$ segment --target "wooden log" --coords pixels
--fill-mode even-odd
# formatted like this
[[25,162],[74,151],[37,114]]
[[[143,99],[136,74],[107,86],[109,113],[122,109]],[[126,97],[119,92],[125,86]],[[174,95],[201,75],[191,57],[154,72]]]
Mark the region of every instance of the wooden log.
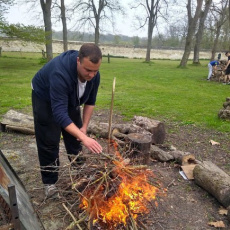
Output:
[[165,139],[166,134],[165,129],[164,123],[160,122],[161,121],[151,119],[146,117],[138,116],[134,116],[133,122],[137,125],[143,128],[148,131],[152,134],[152,144],[163,144]]
[[129,123],[127,124],[115,124],[113,125],[113,129],[115,128],[119,130],[120,132],[124,134],[135,133],[141,133],[147,135],[152,135],[151,133],[144,128],[139,126],[135,124],[131,124]]
[[161,162],[166,162],[172,160],[174,160],[174,157],[169,153],[154,145],[151,145],[150,152],[150,156],[157,160]]
[[177,150],[173,150],[175,151],[170,151],[169,154],[172,155],[176,162],[180,164],[181,165],[187,165],[193,163],[195,163],[196,162],[194,154],[188,153],[190,152],[185,152]]
[[195,183],[197,184],[208,192],[212,195],[225,207],[226,207],[230,206],[230,176],[227,174],[217,166],[211,162],[209,161],[205,161],[196,165],[193,171],[194,179]]
[[11,130],[21,132],[27,134],[34,134],[34,122],[33,117],[13,110],[9,110],[3,117],[3,119],[1,122],[1,130],[4,131]]
[[150,155],[151,140],[151,136],[146,135],[138,133],[131,133],[127,135],[127,137],[131,147],[132,150],[133,148],[133,154],[139,156],[143,158],[143,164],[147,164],[149,163]]
[[230,97],[227,97],[226,100],[227,101],[223,103],[223,108],[219,110],[221,111],[218,112],[218,117],[221,119],[226,120],[230,120]]
[[97,135],[103,138],[108,138],[108,129],[109,125],[108,123],[96,122],[91,121],[89,125],[87,130],[89,134],[90,133],[93,134],[97,136]]
[[124,142],[127,137],[127,135],[122,133],[116,128],[114,128],[112,132],[112,136],[113,136],[122,140],[123,140]]
[[226,120],[230,120],[230,109],[221,109],[218,113],[218,117],[221,119]]
[[[152,135],[151,133],[147,131],[143,128],[134,124],[129,124],[129,123],[127,124],[116,124],[112,125],[112,133],[113,135],[113,130],[116,129],[116,135],[114,135],[115,137],[122,136],[122,134],[124,134],[126,135],[130,133],[140,133],[148,135]],[[107,123],[97,122],[91,121],[88,127],[88,133],[95,134],[93,135],[98,135],[103,138],[108,138],[108,130],[109,124]],[[121,134],[118,134],[119,133]]]
[[11,125],[5,125],[5,130],[14,131],[30,135],[33,135],[34,134],[34,130],[30,128],[24,127],[15,126]]
[[[141,133],[145,135],[151,136],[153,144],[162,144],[165,138],[165,133],[164,124],[158,121],[142,117],[135,117],[134,121],[138,124],[116,124],[112,125],[112,130],[116,129],[116,135],[112,136],[123,145],[123,140],[120,140],[121,136],[123,139],[127,134],[134,133]],[[9,110],[3,117],[3,119],[1,122],[1,130],[4,131],[11,130],[21,132],[27,134],[34,134],[34,124],[33,117],[13,110]],[[91,121],[88,128],[88,133],[90,133],[103,138],[108,138],[108,129],[109,125],[108,123],[98,122]]]
[[113,129],[111,137],[111,139],[117,141],[115,142],[121,146],[125,146],[127,137],[127,135],[120,132],[119,131],[116,127],[115,129]]
[[225,110],[226,109],[230,109],[230,101],[226,101],[228,102],[224,102],[223,106]]

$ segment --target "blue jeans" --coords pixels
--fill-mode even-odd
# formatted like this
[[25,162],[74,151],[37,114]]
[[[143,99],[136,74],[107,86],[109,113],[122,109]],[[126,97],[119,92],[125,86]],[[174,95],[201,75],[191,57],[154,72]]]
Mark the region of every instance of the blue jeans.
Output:
[[[41,172],[42,180],[43,184],[55,184],[58,179],[59,153],[59,147],[61,134],[62,134],[67,154],[76,155],[83,149],[80,142],[76,140],[76,138],[69,134],[54,121],[50,102],[45,101],[36,96],[34,90],[32,90],[32,101],[34,120],[34,124],[36,140],[39,160]],[[69,108],[69,115],[70,117],[77,127],[82,128],[82,122],[80,109]]]

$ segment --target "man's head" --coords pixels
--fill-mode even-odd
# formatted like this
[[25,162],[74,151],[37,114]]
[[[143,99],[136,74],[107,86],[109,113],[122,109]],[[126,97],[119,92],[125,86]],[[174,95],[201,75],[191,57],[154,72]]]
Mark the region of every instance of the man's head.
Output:
[[92,43],[87,43],[82,45],[79,51],[79,55],[78,56],[80,61],[84,60],[82,59],[88,57],[89,59],[92,63],[97,64],[102,58],[102,54],[100,48],[96,45]]
[[79,54],[77,58],[77,66],[78,76],[79,78],[82,82],[89,81],[96,75],[99,69],[101,62],[102,58],[102,54],[100,48],[94,44],[88,43],[83,45],[82,45],[79,51]]
[[226,56],[229,56],[230,54],[229,50],[228,52],[227,50],[225,53]]

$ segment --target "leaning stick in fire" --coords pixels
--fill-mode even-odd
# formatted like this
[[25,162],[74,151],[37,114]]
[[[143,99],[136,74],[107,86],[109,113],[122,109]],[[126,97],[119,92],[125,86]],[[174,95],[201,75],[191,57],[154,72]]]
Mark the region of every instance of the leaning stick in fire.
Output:
[[74,216],[66,206],[64,203],[62,205],[71,217],[73,220],[73,222],[64,230],[67,230],[74,229],[72,228],[76,225],[79,229],[79,230],[83,230],[82,229],[79,224],[80,223],[84,221],[86,219],[84,218],[80,219],[82,220],[76,220],[76,218]]
[[111,102],[110,108],[109,123],[108,138],[108,152],[109,154],[110,147],[111,135],[112,119],[113,112],[114,96],[115,90],[116,78],[114,78],[113,83],[112,93]]

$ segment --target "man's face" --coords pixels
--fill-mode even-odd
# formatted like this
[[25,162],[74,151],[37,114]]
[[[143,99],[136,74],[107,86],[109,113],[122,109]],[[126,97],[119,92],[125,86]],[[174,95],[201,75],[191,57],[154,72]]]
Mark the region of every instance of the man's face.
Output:
[[90,58],[82,58],[84,59],[80,62],[79,58],[77,56],[77,68],[79,80],[82,82],[89,81],[96,75],[99,70],[100,64],[101,64],[101,60],[96,64],[91,62],[89,59]]

